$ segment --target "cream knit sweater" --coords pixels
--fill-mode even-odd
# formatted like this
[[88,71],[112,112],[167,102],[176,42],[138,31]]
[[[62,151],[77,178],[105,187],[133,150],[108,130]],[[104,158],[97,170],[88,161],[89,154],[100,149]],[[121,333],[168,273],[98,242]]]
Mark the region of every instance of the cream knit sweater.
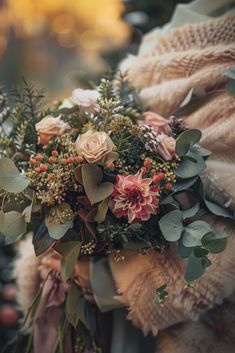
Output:
[[[143,103],[151,110],[167,118],[175,112],[189,92],[193,89],[196,105],[184,110],[182,116],[190,127],[199,128],[203,133],[201,144],[213,152],[208,162],[208,167],[204,176],[207,194],[216,201],[235,209],[235,98],[223,89],[228,79],[224,76],[225,69],[235,69],[235,16],[224,16],[204,23],[185,25],[181,28],[174,29],[166,36],[157,31],[145,37],[137,56],[130,56],[120,64],[120,70],[127,73],[131,84],[139,89]],[[230,235],[226,251],[212,258],[213,265],[209,267],[204,276],[191,287],[185,289],[183,283],[183,269],[172,254],[167,260],[155,253],[145,257],[131,255],[121,264],[117,264],[110,258],[110,263],[120,296],[119,299],[129,306],[128,318],[145,333],[152,331],[155,335],[160,329],[160,352],[168,353],[227,352],[235,350],[234,326],[235,322],[235,308],[230,302],[203,316],[198,323],[191,322],[170,327],[178,323],[189,320],[199,320],[203,313],[219,304],[232,295],[235,289],[235,223],[210,216],[209,220],[213,228],[226,230]],[[164,307],[157,306],[154,301],[155,289],[168,282],[169,297]],[[216,335],[217,326],[215,321],[220,318],[222,331],[226,326],[226,337]],[[203,99],[206,95],[210,99]]]
[[[202,145],[213,152],[208,163],[208,167],[204,177],[210,197],[235,209],[235,98],[223,89],[228,79],[224,76],[225,69],[235,68],[235,16],[230,16],[190,25],[186,25],[178,29],[173,29],[166,37],[157,31],[145,37],[137,56],[130,56],[122,62],[120,68],[123,73],[127,71],[130,83],[140,89],[141,98],[150,110],[157,112],[167,118],[175,112],[191,89],[201,104],[184,111],[183,115],[189,126],[201,129],[203,133]],[[147,256],[139,255],[129,255],[124,262],[118,264],[110,258],[110,266],[120,294],[119,300],[124,302],[129,308],[128,318],[146,334],[150,331],[157,335],[158,345],[157,353],[225,353],[235,351],[235,305],[230,301],[235,288],[235,223],[214,217],[210,217],[210,222],[214,228],[226,230],[230,235],[227,248],[222,254],[212,256],[213,264],[199,280],[191,287],[185,288],[183,280],[183,265],[176,260],[172,252],[166,259],[156,253]],[[168,282],[169,297],[163,307],[156,304],[154,299],[155,289]],[[30,290],[28,294],[21,275],[18,282],[25,301],[30,300]],[[27,262],[21,261],[21,273],[32,272]],[[205,94],[209,94],[210,100],[202,100]]]

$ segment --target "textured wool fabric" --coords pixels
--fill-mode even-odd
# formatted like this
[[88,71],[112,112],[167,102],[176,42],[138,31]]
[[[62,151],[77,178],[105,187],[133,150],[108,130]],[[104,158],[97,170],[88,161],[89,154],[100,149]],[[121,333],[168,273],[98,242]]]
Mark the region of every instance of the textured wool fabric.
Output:
[[[207,163],[207,169],[203,176],[206,193],[212,200],[235,209],[235,98],[224,89],[228,80],[223,73],[228,69],[235,69],[235,16],[225,16],[205,22],[187,25],[173,30],[167,35],[162,35],[161,30],[145,36],[137,56],[130,56],[121,63],[120,70],[127,73],[130,84],[139,89],[143,103],[151,110],[167,118],[177,110],[192,89],[194,95],[188,106],[181,110],[181,116],[190,128],[199,128],[203,133],[201,145],[211,150],[212,154]],[[230,297],[235,289],[235,223],[221,218],[206,216],[213,229],[223,229],[230,235],[227,247],[223,253],[211,256],[212,265],[207,269],[205,274],[191,286],[185,288],[183,282],[183,268],[173,254],[165,258],[155,253],[145,256],[145,260],[140,261],[140,256],[127,255],[127,259],[122,264],[118,264],[110,257],[110,266],[120,294],[119,299],[129,307],[129,319],[146,334],[151,330],[154,335],[159,332],[157,353],[194,353],[198,352],[217,353],[226,353],[234,349],[235,333],[233,328],[235,307],[233,303],[221,305],[224,299]],[[163,308],[156,304],[154,298],[156,289],[164,283],[168,284],[169,296]],[[221,317],[219,328],[227,328],[227,335],[217,337],[217,324]],[[223,326],[227,322],[231,323]]]
[[36,257],[34,251],[32,240],[32,234],[29,234],[26,238],[19,243],[18,252],[18,257],[15,262],[14,271],[14,276],[16,280],[18,288],[18,302],[25,313],[26,313],[32,303],[39,288],[41,280],[38,268],[40,261],[40,257]]

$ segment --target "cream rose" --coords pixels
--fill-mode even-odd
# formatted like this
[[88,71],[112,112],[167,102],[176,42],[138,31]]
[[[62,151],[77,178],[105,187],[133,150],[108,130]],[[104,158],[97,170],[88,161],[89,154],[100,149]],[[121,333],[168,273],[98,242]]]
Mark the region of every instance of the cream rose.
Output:
[[78,154],[84,158],[88,163],[108,163],[113,161],[118,158],[118,153],[114,151],[115,146],[108,134],[104,132],[99,132],[90,130],[85,133],[79,135],[75,143],[75,146]]
[[156,113],[149,111],[144,113],[144,122],[145,124],[153,126],[156,132],[160,133],[163,132],[168,135],[169,134],[171,134],[171,128],[170,128],[168,120]]
[[159,135],[160,143],[157,149],[157,150],[161,157],[166,161],[170,160],[175,156],[176,156],[175,150],[175,146],[176,142],[174,138],[169,136],[165,134],[161,134]]
[[61,114],[57,117],[55,117],[48,115],[35,125],[35,128],[37,132],[38,136],[38,143],[42,144],[43,145],[47,143],[53,136],[61,135],[67,131],[68,130],[70,130],[70,127],[68,123],[66,123],[62,120],[61,119]]
[[95,90],[91,90],[78,88],[74,90],[73,89],[72,96],[68,98],[65,98],[59,108],[61,109],[65,108],[69,108],[69,109],[76,105],[84,107],[85,109],[91,113],[94,113],[99,111],[99,105],[97,104],[97,100],[100,96],[99,92]]

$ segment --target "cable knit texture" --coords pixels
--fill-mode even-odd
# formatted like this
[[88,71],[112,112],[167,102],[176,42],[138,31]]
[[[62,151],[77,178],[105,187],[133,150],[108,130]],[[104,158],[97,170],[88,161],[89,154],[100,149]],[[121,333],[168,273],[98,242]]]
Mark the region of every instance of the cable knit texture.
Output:
[[[199,128],[203,134],[201,142],[202,146],[212,151],[212,156],[208,159],[207,169],[203,176],[208,197],[217,202],[235,209],[235,152],[235,98],[224,89],[228,79],[223,75],[226,69],[235,69],[235,16],[225,16],[202,23],[192,24],[171,31],[169,35],[163,36],[160,31],[155,31],[145,37],[137,56],[130,56],[121,63],[120,70],[127,73],[130,83],[139,89],[143,103],[151,110],[167,118],[177,110],[191,89],[194,95],[189,105],[181,109],[180,116],[185,119],[189,127]],[[156,335],[160,329],[158,337],[158,353],[226,353],[233,350],[235,346],[234,318],[235,306],[232,302],[222,304],[224,300],[232,295],[235,289],[235,223],[218,217],[206,216],[213,229],[223,229],[230,235],[227,247],[223,253],[211,256],[213,265],[208,268],[203,276],[188,288],[184,288],[184,269],[172,252],[164,257],[156,253],[147,256],[140,262],[141,256],[127,255],[127,259],[120,265],[110,258],[110,264],[117,286],[120,300],[129,306],[128,318],[146,334],[150,331]],[[164,283],[168,284],[169,296],[164,307],[157,306],[154,299],[156,289]],[[227,334],[218,336],[217,328],[226,328]]]

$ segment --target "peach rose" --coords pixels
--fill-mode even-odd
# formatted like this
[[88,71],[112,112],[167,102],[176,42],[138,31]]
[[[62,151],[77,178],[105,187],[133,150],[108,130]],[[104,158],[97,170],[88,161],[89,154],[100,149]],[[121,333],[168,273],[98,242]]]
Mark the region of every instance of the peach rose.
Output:
[[79,135],[75,143],[75,146],[78,154],[84,158],[88,163],[108,163],[113,161],[118,158],[118,153],[114,151],[115,147],[116,147],[107,133],[89,130],[85,133]]
[[37,132],[38,136],[38,143],[44,145],[54,136],[61,135],[67,131],[68,130],[70,130],[70,127],[68,123],[66,123],[62,120],[61,119],[61,114],[57,117],[55,117],[48,115],[35,125],[35,128]]
[[172,158],[176,156],[175,150],[175,146],[176,142],[174,138],[165,134],[160,134],[159,136],[160,142],[159,147],[158,145],[157,151],[164,160],[167,161],[171,160]]
[[144,122],[145,124],[153,126],[156,132],[160,133],[163,132],[168,135],[171,134],[171,128],[170,128],[168,120],[156,113],[149,111],[144,113]]

